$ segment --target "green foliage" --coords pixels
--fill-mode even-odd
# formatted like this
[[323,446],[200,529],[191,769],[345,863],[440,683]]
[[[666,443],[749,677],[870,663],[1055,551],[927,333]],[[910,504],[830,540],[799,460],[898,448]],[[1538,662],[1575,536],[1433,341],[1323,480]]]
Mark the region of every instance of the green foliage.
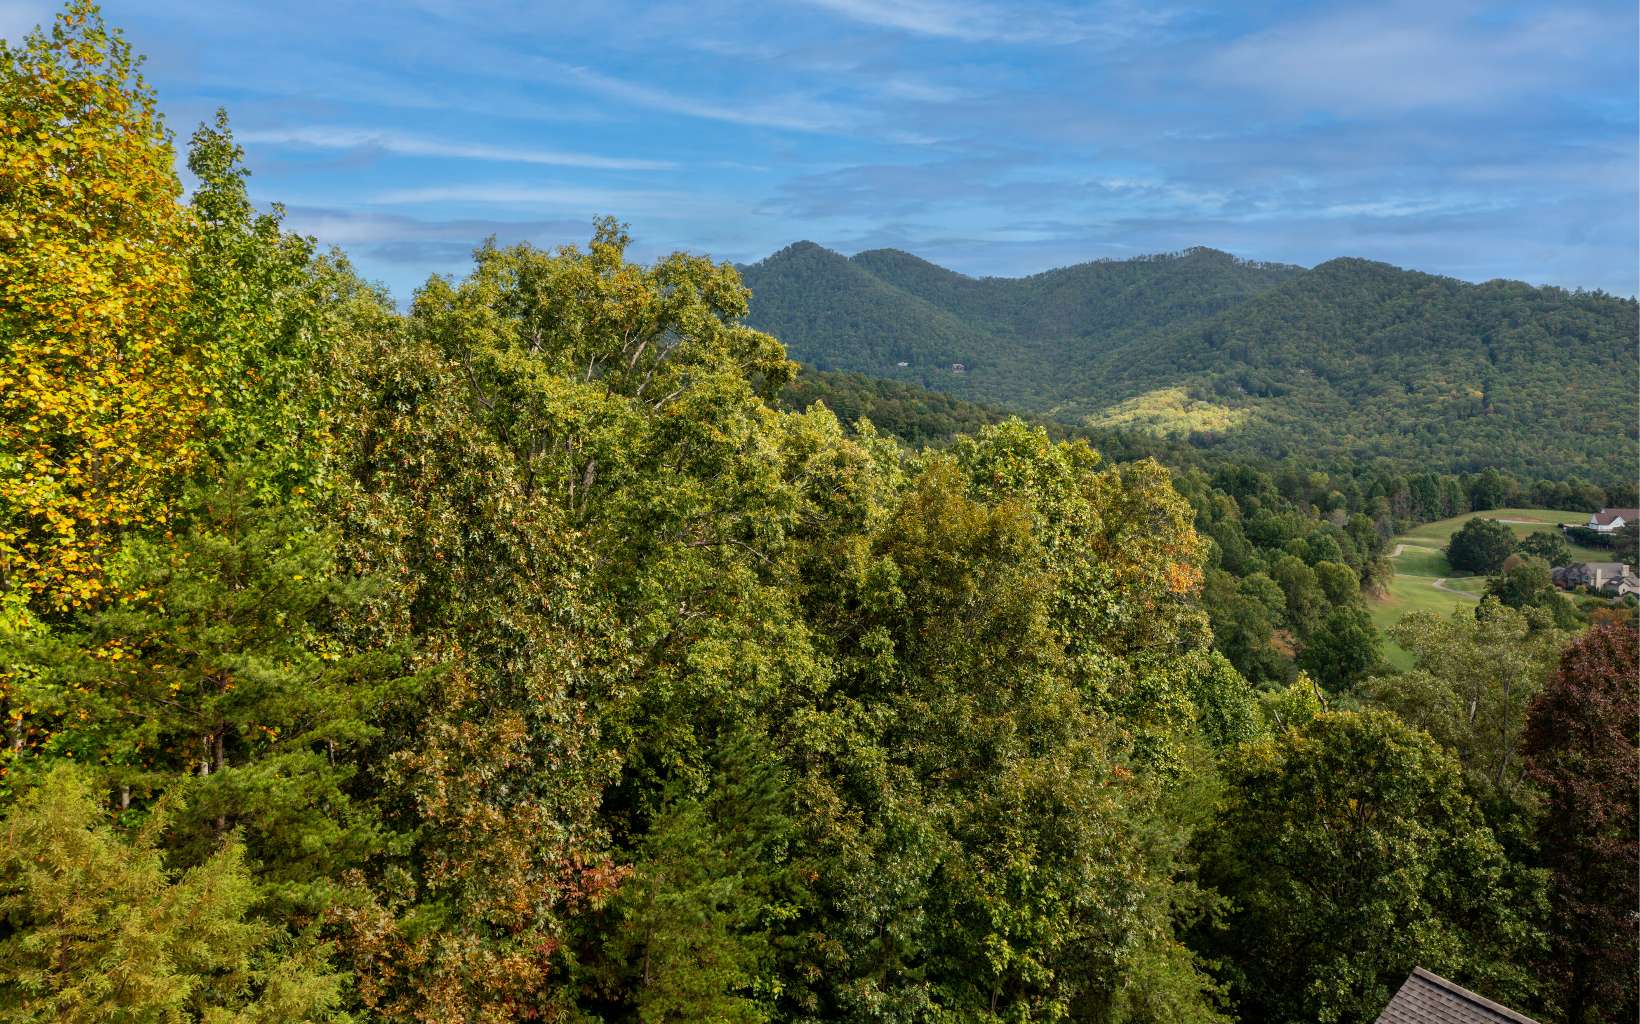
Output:
[[1246,263],[1214,250],[1197,249],[1175,256],[1089,263],[1018,280],[966,278],[896,250],[876,250],[849,258],[802,241],[742,271],[755,296],[751,322],[788,340],[794,357],[824,369],[848,370],[914,383],[966,397],[1036,410],[1046,408],[1069,372],[1078,376],[1097,354],[1161,326],[1203,318],[1295,274],[1298,268]]
[[128,837],[111,827],[85,779],[71,767],[59,766],[0,820],[0,1017],[8,1021],[177,1021],[243,1024],[345,1020],[338,1010],[344,978],[329,968],[326,947],[306,935],[294,938],[252,916],[257,893],[242,846],[232,837],[186,872],[168,870],[156,842],[166,828],[164,808],[140,831]]
[[[1017,414],[997,407],[981,405],[905,383],[872,378],[863,374],[825,371],[806,366],[780,395],[780,406],[790,411],[801,411],[820,401],[846,425],[868,420],[879,431],[894,436],[912,448],[948,446],[957,436],[976,432],[983,427],[1003,422]],[[1086,431],[1052,420],[1032,420],[1057,439],[1090,434]]]
[[[755,296],[751,321],[787,340],[795,357],[822,368],[857,371],[1079,423],[1090,414],[1131,420],[1147,396],[1182,409],[1215,409],[1214,417],[1166,415],[1167,429],[1195,426],[1194,439],[1221,450],[1278,457],[1300,452],[1330,464],[1387,459],[1402,467],[1463,472],[1489,467],[1559,477],[1571,471],[1608,481],[1633,480],[1632,400],[1638,377],[1624,341],[1636,333],[1635,301],[1501,281],[1473,285],[1356,259],[1336,259],[1311,270],[1238,261],[1211,250],[1071,267],[1019,279],[968,278],[891,249],[845,257],[803,242],[743,270]],[[1508,504],[1502,475],[1482,480],[1476,510]],[[1437,488],[1426,493],[1431,505],[1447,500]]]
[[[639,265],[620,224],[601,220],[585,248],[482,247],[465,278],[429,280],[407,313],[248,201],[242,157],[222,117],[195,133],[189,165],[199,185],[140,317],[78,335],[95,366],[156,339],[188,355],[185,457],[146,467],[144,509],[97,541],[95,571],[13,586],[0,600],[6,747],[0,787],[0,1015],[19,1020],[741,1021],[1157,1024],[1368,1019],[1413,961],[1458,974],[1509,1000],[1532,995],[1513,963],[1532,960],[1561,993],[1587,949],[1534,946],[1525,919],[1543,916],[1531,790],[1517,759],[1525,706],[1565,636],[1539,606],[1538,567],[1498,582],[1529,607],[1405,625],[1418,670],[1343,690],[1377,665],[1364,599],[1390,577],[1385,541],[1418,521],[1521,500],[1597,505],[1614,494],[1576,479],[1527,483],[1501,472],[1404,475],[1391,460],[1346,467],[1238,456],[1299,430],[1263,397],[1274,377],[1226,386],[1218,361],[1199,361],[1187,386],[1108,361],[1187,331],[1241,349],[1285,295],[1297,326],[1270,327],[1270,366],[1305,384],[1292,407],[1312,421],[1337,411],[1308,399],[1318,389],[1396,410],[1417,387],[1361,397],[1334,305],[1349,305],[1380,356],[1418,374],[1472,292],[1428,284],[1429,324],[1415,325],[1394,273],[1249,265],[1212,252],[1072,268],[1023,281],[973,281],[891,251],[844,259],[803,245],[748,273],[764,296],[867,359],[911,363],[896,383],[816,371],[797,377],[780,341],[747,325],[749,294],[735,268],[680,253]],[[1075,385],[1085,372],[1247,437],[1217,453],[1145,432],[1024,419],[915,387],[913,380],[1038,389]],[[1516,332],[1559,315],[1597,338],[1610,300],[1531,293],[1507,330],[1478,307],[1504,365]],[[55,246],[52,274],[143,274],[153,268],[119,246]],[[135,198],[171,197],[156,117],[128,167]],[[1554,740],[1532,748],[1553,802],[1575,794]],[[1570,849],[1608,841],[1570,813],[1550,818]],[[107,40],[92,6],[71,7],[93,59]],[[63,581],[109,587],[48,608],[34,599]],[[149,96],[88,78],[98,102],[129,95],[147,125]],[[1380,713],[1328,711],[1361,698],[1391,707],[1435,739]],[[829,280],[844,316],[800,317]],[[53,456],[97,458],[72,431],[53,434]],[[7,110],[39,92],[14,73],[0,81]],[[82,394],[47,374],[29,395]],[[1555,862],[1569,899],[1595,892]],[[1015,374],[996,339],[1036,360]],[[1067,391],[1054,416],[1093,412]],[[1350,284],[1366,275],[1385,314]]]
[[795,913],[801,888],[787,848],[795,831],[790,789],[773,754],[744,740],[731,744],[708,792],[700,797],[677,797],[662,807],[637,847],[632,875],[611,904],[619,923],[603,953],[607,958],[600,984],[612,1003],[628,1003],[642,1022],[692,1021],[759,1022],[769,1019],[769,1003],[780,987],[773,938],[780,923]]
[[1391,632],[1392,638],[1415,657],[1413,672],[1377,676],[1363,684],[1363,694],[1425,731],[1455,755],[1465,771],[1468,786],[1486,805],[1523,800],[1523,767],[1518,746],[1525,727],[1527,709],[1553,667],[1570,635],[1554,628],[1550,617],[1537,608],[1517,611],[1488,598],[1475,614],[1457,613],[1446,619],[1423,611],[1406,616]]
[[1445,550],[1448,563],[1457,570],[1482,574],[1490,574],[1500,569],[1505,561],[1515,550],[1515,536],[1508,526],[1495,520],[1477,517],[1467,521],[1452,537]]
[[176,864],[203,864],[229,832],[239,829],[255,861],[257,878],[277,890],[266,895],[316,914],[343,871],[378,851],[382,841],[371,813],[350,796],[359,760],[379,732],[372,719],[402,691],[389,656],[350,651],[335,631],[336,619],[365,600],[366,583],[344,577],[334,564],[333,539],[311,527],[292,507],[256,504],[244,476],[232,472],[221,480],[195,487],[179,504],[189,525],[180,535],[129,540],[115,562],[113,575],[126,596],[116,604],[72,618],[56,633],[11,646],[13,662],[35,666],[26,696],[63,722],[47,753],[97,767],[103,781],[121,793],[121,809],[135,809],[163,792],[177,795],[164,845]]
[[1564,599],[1553,583],[1548,562],[1535,557],[1522,558],[1513,557],[1506,561],[1502,572],[1488,582],[1485,592],[1487,596],[1496,598],[1501,604],[1514,609],[1541,608],[1563,629],[1577,625],[1578,617],[1573,605]]
[[1229,894],[1235,903],[1221,929],[1204,935],[1243,1019],[1276,1023],[1372,1021],[1413,966],[1420,965],[1513,999],[1530,984],[1507,961],[1525,936],[1516,895],[1505,889],[1506,863],[1501,849],[1465,792],[1457,765],[1428,738],[1383,712],[1323,712],[1248,748],[1228,766],[1228,794],[1215,825],[1203,834],[1203,880]]
[[1298,660],[1299,666],[1334,690],[1346,689],[1376,667],[1379,662],[1380,637],[1365,609],[1358,607],[1343,607],[1332,610],[1310,636]]
[[1516,552],[1524,556],[1531,556],[1544,560],[1550,567],[1563,567],[1571,564],[1576,560],[1568,543],[1560,533],[1553,531],[1534,531],[1516,545]]
[[1640,565],[1640,521],[1627,522],[1611,535],[1611,544],[1615,557],[1619,561],[1632,566]]
[[301,495],[317,486],[326,437],[322,375],[325,346],[314,289],[319,279],[313,264],[314,241],[282,232],[283,207],[258,215],[247,194],[243,152],[233,141],[225,111],[219,110],[212,125],[200,125],[192,137],[187,166],[198,183],[189,203],[200,234],[189,252],[190,301],[181,329],[202,353],[213,402],[206,424],[207,440],[218,459],[233,460],[243,472],[256,474],[255,487],[275,496]]

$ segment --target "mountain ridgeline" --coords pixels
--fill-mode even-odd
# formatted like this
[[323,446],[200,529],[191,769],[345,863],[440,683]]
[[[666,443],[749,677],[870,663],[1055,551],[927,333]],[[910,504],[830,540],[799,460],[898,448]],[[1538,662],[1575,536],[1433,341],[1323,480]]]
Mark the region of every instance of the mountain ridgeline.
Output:
[[1312,269],[1242,260],[1212,249],[1071,266],[1022,278],[970,278],[897,250],[872,250],[849,257],[802,241],[741,270],[753,293],[750,323],[781,338],[793,356],[816,368],[868,374],[1080,425],[1145,430],[1240,454],[1391,463],[1460,472],[1495,466],[1534,476],[1577,474],[1603,481],[1631,478],[1635,457],[1636,301],[1499,280],[1476,285],[1360,259],[1335,259]]

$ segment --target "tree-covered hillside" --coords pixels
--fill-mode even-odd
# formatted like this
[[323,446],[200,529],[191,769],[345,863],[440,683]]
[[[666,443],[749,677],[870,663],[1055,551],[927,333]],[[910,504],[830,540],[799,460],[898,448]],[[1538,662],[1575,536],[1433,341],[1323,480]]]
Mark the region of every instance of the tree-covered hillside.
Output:
[[1208,317],[1299,273],[1299,267],[1246,262],[1210,249],[1123,261],[1098,261],[1018,279],[970,279],[898,250],[873,250],[847,258],[809,242],[801,242],[741,271],[755,298],[750,322],[785,339],[794,357],[820,368],[849,370],[913,382],[975,399],[1034,409],[1047,409],[1067,369],[1084,366],[1099,354],[1160,327]]
[[1529,476],[1577,473],[1606,482],[1632,476],[1636,433],[1632,405],[1640,377],[1635,358],[1635,301],[1501,281],[1474,285],[1358,259],[1336,259],[1311,270],[1243,262],[1211,250],[1077,266],[1019,279],[972,279],[891,249],[866,252],[849,259],[804,242],[743,271],[753,294],[751,322],[782,336],[795,356],[820,367],[853,370],[1082,424],[1140,427],[1233,451],[1280,457],[1300,453],[1338,460],[1388,459],[1406,466],[1465,472],[1493,464]]
[[822,369],[840,369],[883,374],[902,362],[923,369],[963,362],[978,368],[987,357],[988,338],[983,330],[874,276],[840,255],[811,243],[801,242],[788,247],[756,267],[742,270],[746,280],[763,296],[765,313],[757,319],[759,327],[774,334],[818,339],[815,344],[792,348],[793,356]]
[[[257,213],[226,113],[195,129],[186,148],[191,192],[132,49],[88,0],[73,0],[50,29],[0,46],[0,1021],[333,1024],[1369,1024],[1414,966],[1425,966],[1551,1023],[1608,1024],[1635,1019],[1636,717],[1632,688],[1640,647],[1631,606],[1551,615],[1526,588],[1505,587],[1452,619],[1408,615],[1396,631],[1412,670],[1383,666],[1365,600],[1386,571],[1385,541],[1407,518],[1512,501],[1527,486],[1495,469],[1464,476],[1243,461],[1164,439],[1153,450],[1079,426],[1050,430],[990,408],[836,374],[803,385],[780,340],[746,324],[749,295],[734,267],[683,252],[637,263],[624,225],[605,217],[582,246],[483,245],[462,277],[431,276],[404,310],[272,211]],[[832,396],[937,444],[910,445],[812,400]],[[1613,494],[1564,484],[1586,506]]]

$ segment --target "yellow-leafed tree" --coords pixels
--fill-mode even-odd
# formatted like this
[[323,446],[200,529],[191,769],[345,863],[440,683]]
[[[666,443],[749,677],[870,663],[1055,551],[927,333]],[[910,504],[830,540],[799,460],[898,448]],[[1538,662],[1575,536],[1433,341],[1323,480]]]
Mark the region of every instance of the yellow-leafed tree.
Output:
[[188,294],[187,249],[193,223],[180,197],[171,142],[126,41],[105,27],[94,3],[74,0],[48,32],[36,31],[19,44],[0,43],[0,595],[45,614],[96,604],[108,595],[103,563],[113,541],[131,528],[163,525],[167,487],[193,459],[204,394],[197,361],[186,351],[176,328]]

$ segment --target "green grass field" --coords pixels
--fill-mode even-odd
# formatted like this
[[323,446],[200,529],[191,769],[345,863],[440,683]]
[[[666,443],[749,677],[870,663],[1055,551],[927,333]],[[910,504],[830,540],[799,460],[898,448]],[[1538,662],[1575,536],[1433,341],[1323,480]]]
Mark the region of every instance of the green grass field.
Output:
[[[1475,518],[1497,519],[1508,525],[1519,540],[1538,530],[1556,530],[1560,524],[1583,525],[1588,521],[1588,513],[1535,509],[1497,509],[1471,513],[1422,525],[1392,540],[1391,544],[1402,542],[1436,548],[1444,548],[1451,536],[1469,520]],[[1573,556],[1580,561],[1611,561],[1611,551],[1572,545]]]
[[[1555,530],[1561,523],[1580,525],[1587,521],[1588,513],[1533,509],[1500,509],[1463,515],[1425,524],[1389,541],[1389,551],[1401,550],[1390,558],[1397,571],[1385,597],[1368,601],[1369,609],[1375,625],[1385,632],[1410,611],[1429,611],[1444,616],[1462,608],[1472,608],[1484,591],[1487,578],[1454,572],[1447,562],[1442,550],[1456,531],[1470,519],[1478,517],[1504,521],[1520,539],[1537,530]],[[1411,654],[1386,638],[1382,649],[1386,660],[1398,668],[1409,668],[1413,662]],[[1609,561],[1611,552],[1572,545],[1574,558],[1587,561]],[[1444,581],[1444,590],[1436,586],[1438,580]]]

